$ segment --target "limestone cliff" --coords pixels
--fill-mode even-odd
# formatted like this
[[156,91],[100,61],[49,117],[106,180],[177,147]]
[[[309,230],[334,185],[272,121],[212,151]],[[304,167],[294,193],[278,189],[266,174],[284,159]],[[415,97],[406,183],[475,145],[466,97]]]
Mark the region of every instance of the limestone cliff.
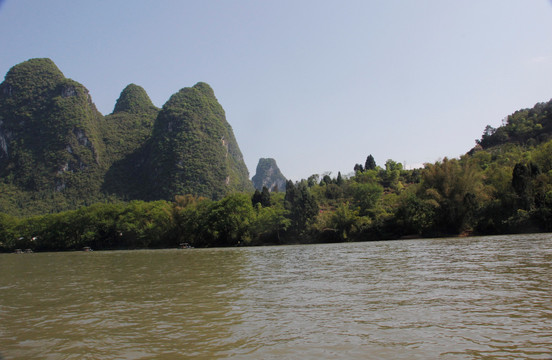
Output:
[[252,180],[254,187],[260,191],[263,187],[267,187],[270,191],[274,191],[276,189],[280,191],[284,191],[286,186],[286,179],[278,167],[275,160],[271,158],[261,158],[258,164],[256,169],[256,173],[253,177]]

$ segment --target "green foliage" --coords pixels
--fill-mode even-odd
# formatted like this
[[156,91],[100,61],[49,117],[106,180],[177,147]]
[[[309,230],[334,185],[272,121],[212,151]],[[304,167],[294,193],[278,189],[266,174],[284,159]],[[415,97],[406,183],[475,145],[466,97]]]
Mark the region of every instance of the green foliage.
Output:
[[16,184],[24,190],[37,191],[44,191],[52,188],[52,180],[65,183],[73,177],[70,173],[85,168],[91,172],[99,171],[102,158],[105,154],[98,131],[100,115],[89,100],[88,91],[81,85],[71,80],[64,78],[62,74],[49,59],[33,59],[13,67],[6,76],[6,80],[0,86],[0,136],[4,145],[0,155],[0,175],[10,182]]
[[[330,173],[315,175],[296,183],[285,180],[273,159],[260,159],[254,181],[260,185],[254,194],[242,156],[224,112],[208,84],[200,83],[175,93],[159,111],[142,88],[132,83],[123,90],[112,114],[103,116],[97,111],[85,87],[65,77],[49,59],[33,59],[13,67],[0,87],[0,251],[11,251],[16,248],[31,248],[35,250],[70,250],[89,246],[98,249],[177,247],[180,242],[197,247],[250,245],[321,241],[345,241],[478,233],[485,234],[552,230],[552,102],[537,104],[534,108],[516,111],[498,128],[486,127],[478,146],[459,159],[447,159],[426,165],[424,169],[405,170],[400,163],[388,159],[382,169],[369,154],[364,165],[356,164],[354,176],[332,178]],[[287,192],[278,194],[276,187]]]
[[282,243],[282,235],[287,231],[291,224],[290,220],[287,216],[287,211],[283,208],[282,204],[268,207],[255,206],[255,215],[254,219],[251,223],[250,231],[252,244],[258,244],[269,243],[278,244]]
[[232,246],[240,244],[241,241],[249,242],[250,238],[248,233],[250,224],[253,218],[253,209],[249,197],[244,194],[232,194],[213,204],[209,217],[210,229],[214,232],[215,245],[222,246]]
[[336,230],[338,235],[343,242],[349,239],[349,236],[354,226],[358,227],[359,219],[358,211],[351,209],[348,203],[343,203],[338,206],[336,210],[331,217],[330,226]]
[[434,226],[434,222],[437,217],[438,204],[430,199],[423,199],[418,197],[414,192],[410,191],[403,194],[405,195],[400,198],[397,211],[395,215],[395,220],[399,229],[402,234],[410,234],[423,235],[429,232]]
[[381,197],[383,193],[383,188],[380,184],[370,182],[366,183],[359,183],[353,182],[350,186],[349,191],[351,195],[352,199],[352,203],[358,211],[361,216],[366,216],[371,214],[374,207]]
[[364,170],[375,170],[376,168],[376,163],[374,157],[370,154],[367,158],[365,163]]
[[[426,166],[421,172],[422,182],[415,184],[406,182],[403,188],[384,187],[388,180],[386,172],[399,171],[399,183],[412,176],[413,170],[398,170],[389,160],[387,168],[360,172],[337,185],[337,179],[317,184],[317,176],[312,176],[313,181],[288,182],[286,193],[269,193],[267,188],[257,192],[258,202],[252,203],[252,193],[232,193],[217,201],[190,195],[177,195],[172,203],[164,201],[147,202],[141,201],[101,203],[65,212],[20,218],[0,213],[0,251],[12,251],[16,248],[30,248],[37,251],[78,249],[87,246],[98,249],[175,247],[180,243],[188,243],[195,247],[282,244],[295,242],[368,240],[406,236],[428,236],[473,233],[489,234],[552,230],[552,171],[542,171],[551,160],[552,154],[546,151],[551,145],[546,142],[528,151],[513,146],[452,160],[446,159]],[[18,189],[13,185],[1,187],[3,192],[12,194]],[[271,201],[261,200],[263,194],[268,195]]]
[[341,172],[338,172],[338,175],[336,179],[336,185],[340,187],[343,186],[344,182],[344,180],[341,174]]
[[262,206],[261,203],[261,192],[257,189],[256,189],[252,197],[252,204],[254,207],[258,204]]
[[252,188],[246,167],[230,126],[225,119],[224,111],[216,99],[213,91],[207,84],[199,83],[176,94],[167,102],[161,112],[154,106],[143,88],[131,83],[122,91],[112,114],[104,117],[96,109],[85,87],[70,79],[66,79],[50,59],[32,59],[11,68],[0,88],[0,183],[10,192],[0,192],[0,211],[21,215],[40,214],[70,209],[104,200],[143,200],[172,199],[175,195],[191,193],[217,199],[237,190],[246,191]]
[[191,88],[185,88],[174,94],[164,106],[156,120],[151,141],[146,147],[146,158],[143,170],[146,181],[149,185],[149,193],[152,198],[161,198],[170,199],[179,194],[191,193],[219,200],[226,194],[239,190],[248,190],[252,188],[248,176],[248,172],[230,126],[225,119],[224,111],[207,84],[199,83]]
[[252,197],[252,204],[254,207],[258,204],[263,207],[267,207],[271,206],[271,199],[270,201],[271,196],[269,191],[267,187],[263,185],[262,192],[256,189]]
[[179,243],[188,243],[195,247],[204,247],[208,246],[214,242],[213,235],[209,227],[210,210],[212,206],[212,201],[205,198],[198,198],[191,195],[179,196],[176,199],[176,205],[174,210],[175,226],[174,230]]
[[471,164],[461,163],[454,159],[450,160],[446,158],[442,162],[438,162],[432,165],[428,164],[423,174],[423,179],[419,194],[422,199],[428,200],[438,209],[437,214],[436,224],[438,228],[446,233],[457,233],[471,228],[472,224],[471,220],[478,207],[478,202],[482,200],[482,179],[480,174]]
[[519,199],[519,205],[521,209],[530,210],[534,208],[535,203],[535,199],[533,181],[540,173],[539,167],[532,163],[528,164],[518,163],[514,167],[512,177],[512,186]]
[[17,248],[29,248],[40,251],[79,249],[88,246],[99,249],[161,247],[174,246],[174,240],[169,233],[173,226],[172,205],[164,201],[150,202],[135,201],[130,203],[97,204],[75,210],[48,215],[43,215],[20,219],[15,219],[4,215],[0,219],[0,237],[5,249],[10,250]]
[[113,112],[114,113],[124,112],[134,114],[138,114],[157,113],[158,109],[154,106],[145,90],[141,87],[137,85],[133,84],[129,84],[121,93],[119,98],[116,103]]
[[315,199],[309,191],[305,181],[295,185],[290,179],[286,184],[286,192],[284,200],[285,209],[289,211],[289,216],[291,223],[291,229],[298,233],[304,232],[307,228],[307,226],[313,223],[319,211],[318,205]]
[[260,203],[262,207],[267,207],[271,206],[271,196],[269,191],[267,187],[265,186],[263,186],[260,198]]
[[486,127],[480,140],[476,141],[485,149],[510,142],[514,142],[520,144],[536,144],[548,141],[552,135],[552,100],[546,103],[538,103],[533,108],[520,110],[515,112],[509,116],[501,127],[495,129],[489,125]]

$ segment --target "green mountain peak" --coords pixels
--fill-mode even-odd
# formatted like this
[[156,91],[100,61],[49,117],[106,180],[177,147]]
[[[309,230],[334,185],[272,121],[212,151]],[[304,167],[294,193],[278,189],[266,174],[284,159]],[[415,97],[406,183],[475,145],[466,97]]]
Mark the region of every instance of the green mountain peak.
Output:
[[50,59],[31,59],[11,68],[0,87],[0,175],[6,186],[14,186],[24,194],[19,197],[25,197],[45,199],[49,197],[57,199],[50,204],[54,208],[68,197],[75,199],[82,198],[84,193],[91,193],[93,189],[98,189],[95,178],[100,174],[105,158],[105,146],[102,141],[101,130],[101,115],[96,109],[86,88],[78,82],[65,78],[63,74]]
[[271,191],[275,189],[281,191],[285,190],[287,180],[281,172],[279,168],[276,163],[275,159],[271,158],[260,158],[256,170],[256,174],[253,176],[252,181],[255,188],[260,191],[264,186]]
[[248,178],[248,172],[231,127],[226,120],[225,113],[208,84],[199,82],[192,87],[182,89],[171,97],[163,107],[156,120],[145,173],[151,185],[150,194],[155,198],[170,199],[179,194],[194,194],[217,199],[232,191],[238,190],[253,189]]
[[18,102],[14,102],[16,98],[20,102],[28,102],[31,98],[45,97],[54,91],[60,82],[65,79],[64,75],[57,67],[52,60],[45,58],[37,58],[28,60],[12,67],[5,76],[5,81],[1,84],[0,91],[0,96],[6,99],[11,99],[10,105],[18,106]]
[[154,200],[163,199],[171,200],[177,195],[191,194],[217,199],[233,191],[252,190],[246,166],[230,125],[226,120],[225,113],[209,84],[200,82],[191,87],[183,88],[171,97],[161,110],[154,106],[145,90],[136,84],[130,84],[122,91],[112,114],[104,116],[98,112],[87,89],[81,84],[65,77],[51,59],[32,59],[12,67],[0,85],[0,187],[0,212],[16,214],[37,214],[70,209],[98,201],[128,199]]
[[117,101],[113,111],[113,114],[121,112],[125,112],[134,114],[138,114],[147,113],[158,110],[153,104],[146,91],[142,87],[135,84],[128,84],[123,90],[120,95],[119,99]]
[[214,98],[215,96],[214,91],[209,84],[208,84],[204,82],[198,82],[192,87],[202,92],[205,96],[213,97]]

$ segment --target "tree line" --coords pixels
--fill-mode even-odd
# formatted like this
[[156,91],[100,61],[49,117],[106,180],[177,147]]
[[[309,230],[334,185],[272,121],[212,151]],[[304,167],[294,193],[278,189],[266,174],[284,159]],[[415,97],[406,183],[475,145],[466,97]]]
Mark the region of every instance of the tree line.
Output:
[[528,148],[510,144],[468,154],[458,159],[444,159],[419,169],[408,170],[394,160],[387,160],[383,166],[377,166],[372,156],[368,156],[365,165],[355,165],[353,174],[349,176],[313,175],[298,182],[288,181],[285,192],[270,192],[265,188],[254,193],[233,193],[217,201],[190,195],[176,196],[173,201],[99,203],[74,210],[37,216],[21,217],[0,214],[0,250],[29,249],[36,251],[53,251],[90,248],[97,249],[157,248],[176,247],[183,243],[199,247],[353,241],[388,239],[412,237],[552,231],[552,141]]

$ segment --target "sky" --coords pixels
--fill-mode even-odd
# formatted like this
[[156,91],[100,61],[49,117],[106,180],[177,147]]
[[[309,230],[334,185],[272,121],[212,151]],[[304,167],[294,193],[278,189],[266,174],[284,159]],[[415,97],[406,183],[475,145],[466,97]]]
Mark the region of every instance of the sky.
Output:
[[211,85],[233,129],[251,177],[260,158],[274,158],[287,179],[299,180],[314,174],[350,174],[356,163],[363,164],[370,153],[381,167],[390,158],[411,168],[446,157],[457,158],[471,149],[487,125],[500,126],[504,118],[515,111],[552,99],[552,0],[280,0],[276,1],[240,0],[107,0],[85,1],[55,0],[0,0],[0,81],[12,66],[32,58],[47,57],[53,60],[65,76],[81,83],[88,89],[97,108],[104,114],[111,113],[122,89],[131,82],[143,86],[156,106],[161,107],[176,91],[202,81]]

